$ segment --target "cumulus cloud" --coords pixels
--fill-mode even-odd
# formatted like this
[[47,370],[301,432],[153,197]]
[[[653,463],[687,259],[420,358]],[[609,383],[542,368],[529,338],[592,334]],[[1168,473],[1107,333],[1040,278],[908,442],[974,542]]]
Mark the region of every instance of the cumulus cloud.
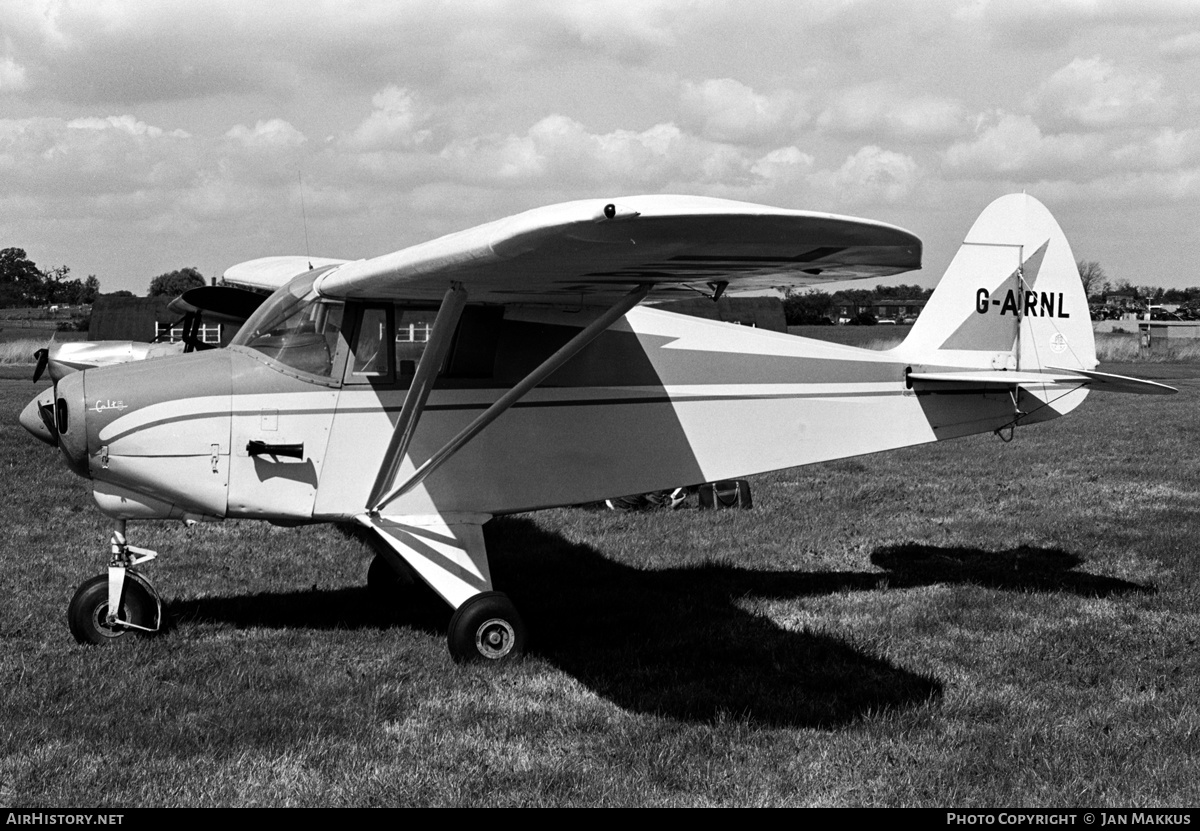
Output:
[[1098,57],[1077,58],[1054,73],[1032,96],[1031,107],[1046,124],[1070,125],[1095,129],[1149,122],[1158,123],[1171,112],[1175,102],[1164,90],[1163,80],[1159,76],[1118,68],[1111,62]]
[[404,88],[391,85],[372,95],[372,112],[353,132],[345,141],[352,150],[364,151],[411,148],[422,144],[430,137],[431,131],[421,127],[429,118],[429,114],[420,110],[411,92]]
[[1190,0],[1058,0],[1052,3],[1041,0],[977,0],[958,9],[960,15],[982,20],[993,37],[1018,48],[1054,49],[1075,39],[1082,39],[1102,29],[1144,29],[1194,23],[1196,18],[1195,4]]
[[27,89],[27,80],[25,68],[16,62],[10,57],[0,58],[0,93],[9,92],[19,92]]
[[[1087,204],[1094,213],[1096,206],[1115,206],[1116,212],[1128,221],[1129,216],[1148,206],[1161,207],[1165,203],[1200,200],[1200,168],[1172,171],[1113,172],[1085,182],[1056,180],[1038,183],[1039,198],[1058,204]],[[1129,240],[1141,262],[1152,249],[1146,246],[1146,237],[1154,231],[1144,228],[1137,232],[1137,238]],[[1176,264],[1185,262],[1190,270],[1190,259],[1177,259]]]
[[1125,170],[1177,170],[1200,165],[1200,129],[1177,130],[1172,128],[1164,128],[1140,140],[1123,144],[1112,151],[1112,158]]
[[608,0],[575,0],[569,3],[552,2],[542,9],[543,14],[560,17],[585,46],[625,60],[644,60],[654,51],[671,46],[675,40],[674,27],[679,22],[679,10],[676,4],[663,0],[656,0],[634,3],[613,3]]
[[1036,186],[1039,197],[1060,203],[1083,202],[1113,204],[1131,199],[1145,204],[1156,199],[1173,201],[1200,198],[1200,129],[1155,128],[1126,131],[1118,135],[1076,133],[1046,134],[1027,116],[1003,114],[972,141],[952,145],[943,156],[945,173],[967,180],[1003,182],[1007,185]]
[[13,48],[4,52],[27,72],[27,86],[48,97],[96,105],[133,106],[142,102],[297,91],[304,94],[323,84],[353,87],[403,79],[411,85],[486,88],[499,75],[525,67],[544,68],[550,55],[562,62],[603,60],[610,66],[645,64],[676,44],[678,30],[692,19],[672,0],[646,0],[628,5],[599,0],[504,2],[469,0],[448,4],[434,0],[407,0],[403,3],[367,3],[338,0],[317,4],[223,0],[157,0],[153,2],[33,3],[0,1],[0,31]]
[[[300,169],[316,248],[319,217],[327,217],[338,254],[387,250],[534,205],[598,194],[688,192],[876,216],[879,209],[905,225],[938,194],[940,212],[1003,186],[1048,183],[1046,193],[1132,193],[1193,194],[1200,157],[1191,68],[1200,51],[1195,0],[935,0],[932,12],[919,0],[764,3],[748,10],[720,0],[647,0],[637,3],[482,0],[247,4],[233,0],[71,3],[0,0],[0,98],[7,114],[61,116],[0,120],[0,198],[30,214],[79,217],[79,225],[60,220],[63,238],[150,239],[148,222],[161,223],[154,250],[187,236],[217,259],[293,248],[271,238],[271,229],[295,232]],[[19,228],[22,245],[36,245],[51,223],[30,221]],[[78,246],[81,261],[100,246]],[[100,270],[71,259],[73,269]]]
[[220,136],[206,138],[155,125],[130,114],[107,116],[88,116],[67,120],[54,118],[0,119],[0,171],[9,197],[18,198],[25,194],[38,196],[41,212],[63,219],[73,216],[91,222],[103,217],[115,223],[167,222],[171,234],[184,225],[241,219],[248,216],[266,217],[278,212],[280,202],[295,198],[296,155],[294,149],[303,147],[303,136],[283,119],[260,120],[253,128],[237,125]]
[[821,113],[817,120],[818,127],[838,133],[863,134],[918,140],[929,140],[960,135],[967,129],[967,122],[962,104],[956,99],[925,95],[910,95],[887,83],[876,83],[857,87],[843,93]]
[[1168,39],[1160,44],[1160,52],[1167,57],[1187,59],[1200,56],[1200,31],[1192,31]]
[[459,175],[488,178],[513,184],[548,178],[565,185],[636,185],[643,189],[649,189],[688,174],[700,181],[729,175],[730,167],[739,168],[742,159],[732,157],[727,148],[689,136],[671,123],[657,124],[643,131],[617,130],[606,133],[592,133],[581,123],[562,115],[550,115],[536,122],[525,134],[453,142],[441,152],[442,159],[454,160]]
[[849,205],[869,203],[893,203],[907,198],[918,182],[919,169],[915,160],[904,154],[869,145],[862,148],[846,159],[838,170],[831,172],[820,172],[814,175],[817,185],[831,194],[836,194],[838,201]]
[[991,125],[981,130],[972,141],[955,143],[943,155],[948,168],[983,177],[1028,178],[1051,174],[1060,176],[1072,171],[1084,171],[1093,166],[1105,151],[1104,140],[1099,136],[1083,134],[1046,135],[1030,116],[1001,113]]
[[25,69],[26,89],[64,101],[126,105],[143,101],[206,95],[232,90],[247,90],[263,82],[262,50],[251,49],[244,39],[260,37],[263,28],[240,25],[244,19],[231,4],[188,3],[184,0],[163,0],[153,3],[96,2],[92,3],[0,3],[0,31],[4,32],[5,51]]
[[717,141],[727,142],[760,143],[790,134],[807,120],[800,97],[791,91],[783,90],[768,94],[756,93],[751,87],[731,78],[705,80],[699,83],[684,82],[682,94],[682,102],[691,119],[698,125],[702,136]]
[[178,130],[167,132],[161,128],[141,121],[130,114],[119,116],[111,116],[103,118],[95,117],[84,117],[71,120],[66,125],[67,129],[100,131],[111,130],[126,134],[130,136],[145,137],[153,139],[165,136],[176,138],[186,138],[190,136],[186,131]]
[[281,119],[271,119],[266,121],[260,120],[251,128],[239,124],[228,130],[225,136],[238,142],[245,146],[272,149],[298,147],[307,141],[306,137],[288,122]]
[[0,167],[9,193],[40,195],[50,210],[71,215],[103,215],[95,200],[128,199],[138,193],[140,201],[166,199],[174,189],[186,185],[196,167],[195,146],[185,131],[168,131],[128,115],[103,118],[89,117],[66,121],[54,118],[0,120]]
[[754,175],[772,184],[792,183],[809,174],[814,168],[815,160],[812,155],[805,153],[794,145],[773,150],[752,163],[751,171]]

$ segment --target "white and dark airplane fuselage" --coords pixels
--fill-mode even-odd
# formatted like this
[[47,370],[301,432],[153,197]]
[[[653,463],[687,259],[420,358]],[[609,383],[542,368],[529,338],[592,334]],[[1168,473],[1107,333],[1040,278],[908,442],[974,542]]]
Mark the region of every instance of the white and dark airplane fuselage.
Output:
[[[945,392],[914,385],[910,373],[955,369],[911,363],[891,355],[649,309],[633,310],[482,432],[428,479],[390,505],[389,513],[404,515],[446,513],[502,514],[565,505],[769,471],[999,429],[1023,415],[1022,424],[1052,418],[1079,404],[1087,390],[1054,384],[1014,399],[1006,389]],[[113,517],[131,519],[248,517],[288,521],[351,521],[364,511],[378,471],[371,461],[383,458],[408,391],[403,379],[346,384],[348,349],[328,376],[307,375],[246,346],[80,372],[60,380],[56,396],[66,414],[58,441],[72,469],[91,479],[99,507]],[[553,322],[554,314],[538,313],[535,320],[502,320],[498,330],[494,363],[486,377],[440,379],[430,394],[399,476],[408,475],[580,327]]]

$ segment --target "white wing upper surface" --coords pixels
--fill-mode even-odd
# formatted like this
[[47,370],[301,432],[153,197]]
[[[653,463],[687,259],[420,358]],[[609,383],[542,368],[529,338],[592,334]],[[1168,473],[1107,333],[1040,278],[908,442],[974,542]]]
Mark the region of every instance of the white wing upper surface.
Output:
[[579,201],[539,208],[375,258],[334,265],[317,278],[315,286],[322,295],[334,297],[425,300],[439,300],[452,282],[461,282],[473,302],[598,305],[610,302],[640,284],[651,283],[654,298],[694,296],[697,290],[708,292],[705,284],[728,281],[728,292],[800,286],[822,282],[889,275],[920,268],[921,242],[911,233],[886,223],[829,214],[790,210],[706,197],[653,195]]
[[290,256],[270,256],[244,262],[230,267],[223,273],[223,284],[231,286],[273,291],[287,284],[291,279],[310,270],[343,264],[349,261],[343,259],[313,258],[297,255]]

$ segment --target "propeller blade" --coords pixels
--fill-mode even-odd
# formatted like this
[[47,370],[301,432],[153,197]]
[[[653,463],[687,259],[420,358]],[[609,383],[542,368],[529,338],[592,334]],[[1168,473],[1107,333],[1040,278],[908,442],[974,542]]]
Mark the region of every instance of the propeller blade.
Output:
[[48,364],[49,348],[43,348],[35,351],[34,356],[37,360],[35,371],[33,377],[35,383],[40,379]]

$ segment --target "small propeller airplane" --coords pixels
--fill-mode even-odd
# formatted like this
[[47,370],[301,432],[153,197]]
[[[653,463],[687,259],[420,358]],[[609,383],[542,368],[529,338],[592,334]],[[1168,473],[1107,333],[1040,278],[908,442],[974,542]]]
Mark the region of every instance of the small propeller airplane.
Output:
[[69,469],[90,480],[99,510],[115,520],[108,571],[81,584],[68,609],[69,628],[79,642],[104,644],[129,632],[149,634],[162,628],[162,601],[139,567],[157,554],[127,543],[128,520],[250,518],[285,524],[352,522],[368,528],[378,550],[367,583],[376,588],[417,575],[454,609],[446,637],[456,660],[509,660],[525,651],[528,633],[510,599],[493,588],[482,527],[493,516],[654,491],[1033,424],[1066,415],[1095,390],[1161,394],[1170,386],[1098,372],[1088,305],[1069,244],[1044,205],[1019,193],[996,200],[979,217],[906,340],[891,351],[866,350],[656,310],[642,301],[889,275],[920,268],[921,242],[904,229],[869,220],[691,196],[646,196],[574,202],[537,209],[372,259],[352,261],[273,256],[233,266],[223,275],[227,286],[274,291],[249,317],[229,347],[51,374],[56,384],[27,405],[20,422],[36,436],[58,447]]

